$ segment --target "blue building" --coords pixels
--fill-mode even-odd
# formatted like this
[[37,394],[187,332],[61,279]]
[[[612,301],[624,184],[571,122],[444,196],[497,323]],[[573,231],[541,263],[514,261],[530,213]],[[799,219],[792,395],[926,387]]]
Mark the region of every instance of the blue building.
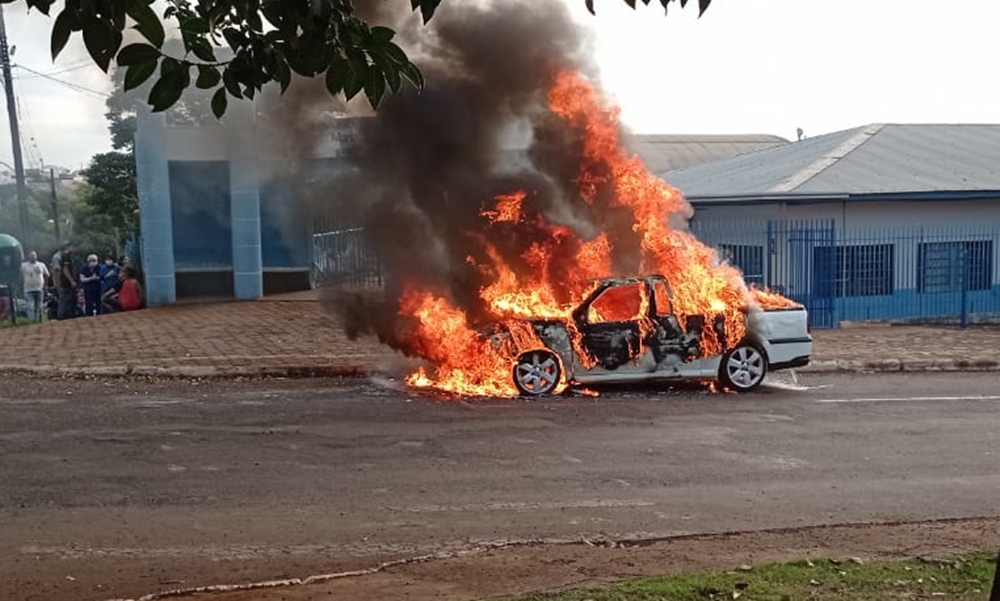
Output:
[[164,114],[140,113],[135,141],[141,228],[141,254],[149,305],[156,306],[193,298],[257,299],[265,294],[310,288],[312,261],[311,241],[316,219],[313,210],[301,197],[302,186],[315,172],[337,168],[341,165],[344,127],[321,139],[317,152],[306,161],[290,158],[288,149],[270,141],[265,128],[259,127],[252,103],[234,103],[223,126],[215,122],[200,126],[168,125]]
[[793,142],[690,168],[663,171],[660,176],[682,191],[695,208],[692,230],[743,271],[748,281],[775,289],[807,304],[816,327],[836,327],[841,321],[868,320],[921,321],[996,320],[1000,311],[1000,125],[880,125],[876,124]]

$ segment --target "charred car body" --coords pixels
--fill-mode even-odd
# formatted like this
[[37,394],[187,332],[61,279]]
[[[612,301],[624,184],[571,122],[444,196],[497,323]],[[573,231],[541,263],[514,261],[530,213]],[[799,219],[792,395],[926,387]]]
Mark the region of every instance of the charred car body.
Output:
[[[514,351],[513,383],[522,394],[534,396],[552,393],[562,384],[579,385],[674,379],[718,380],[723,386],[736,391],[750,391],[760,385],[768,372],[807,365],[813,350],[806,309],[800,306],[778,309],[749,308],[743,311],[745,332],[735,344],[726,344],[725,320],[721,316],[710,323],[701,315],[688,316],[682,325],[672,309],[669,283],[663,275],[600,280],[567,319],[532,319],[521,323],[529,325],[543,346]],[[490,334],[492,343],[497,347],[510,339],[512,329],[509,323],[495,325]],[[712,355],[704,351],[710,337],[726,352]]]

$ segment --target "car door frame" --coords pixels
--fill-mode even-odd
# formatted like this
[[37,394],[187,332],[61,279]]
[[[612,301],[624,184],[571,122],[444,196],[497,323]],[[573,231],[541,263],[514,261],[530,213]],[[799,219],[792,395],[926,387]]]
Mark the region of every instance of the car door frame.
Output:
[[[643,360],[645,355],[649,354],[649,349],[642,338],[642,329],[639,322],[645,319],[653,319],[652,288],[646,278],[630,278],[618,280],[607,281],[596,287],[574,311],[571,317],[577,330],[580,334],[582,348],[577,353],[581,352],[589,353],[590,357],[577,357],[580,371],[595,374],[614,374],[631,377],[641,374],[649,374],[655,367],[655,362]],[[590,308],[601,296],[611,289],[626,286],[638,286],[648,299],[646,311],[646,315],[630,321],[612,321],[591,323],[589,319]],[[612,339],[616,332],[626,334],[628,339],[624,342],[630,347],[627,356],[611,357],[616,345],[609,341],[608,347],[602,349],[599,345],[603,340],[594,340],[595,336],[605,336]]]

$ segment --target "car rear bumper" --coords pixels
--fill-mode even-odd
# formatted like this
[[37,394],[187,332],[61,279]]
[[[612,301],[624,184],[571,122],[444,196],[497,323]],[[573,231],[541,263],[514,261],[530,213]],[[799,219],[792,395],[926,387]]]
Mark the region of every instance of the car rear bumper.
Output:
[[808,365],[811,356],[813,343],[811,337],[788,339],[776,339],[768,340],[765,344],[765,349],[769,362],[769,368],[773,370],[788,369]]
[[810,356],[804,356],[802,357],[798,357],[789,361],[778,363],[774,363],[770,364],[770,370],[778,370],[795,368],[807,366],[810,361]]

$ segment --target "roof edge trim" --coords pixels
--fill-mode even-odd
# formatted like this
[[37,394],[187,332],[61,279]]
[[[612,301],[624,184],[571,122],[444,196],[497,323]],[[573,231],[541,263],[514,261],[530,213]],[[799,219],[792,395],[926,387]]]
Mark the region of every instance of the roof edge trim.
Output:
[[771,192],[790,192],[803,185],[833,165],[866,142],[879,132],[885,126],[881,124],[873,124],[862,128],[857,132],[825,155],[768,190]]

